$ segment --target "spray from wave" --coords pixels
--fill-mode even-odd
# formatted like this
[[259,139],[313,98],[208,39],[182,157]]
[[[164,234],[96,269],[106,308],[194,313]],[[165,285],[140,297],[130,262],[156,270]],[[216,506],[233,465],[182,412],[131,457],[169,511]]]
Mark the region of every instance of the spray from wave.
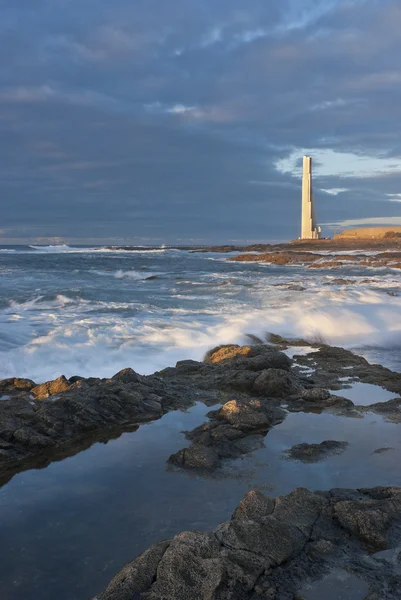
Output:
[[[26,376],[41,381],[60,375],[110,376],[119,370],[129,366],[141,373],[148,374],[186,358],[200,360],[208,349],[219,344],[248,342],[248,333],[265,340],[267,332],[275,332],[290,338],[303,338],[310,341],[321,340],[350,348],[365,346],[401,346],[400,297],[389,297],[381,291],[363,289],[332,292],[324,290],[304,295],[301,300],[299,294],[289,294],[285,304],[280,294],[274,299],[270,294],[263,305],[257,308],[235,303],[201,311],[175,307],[159,310],[151,309],[147,304],[96,302],[59,295],[52,299],[40,296],[23,303],[10,302],[10,306],[0,314],[0,339],[4,340],[3,334],[9,331],[7,324],[12,318],[18,325],[18,339],[23,342],[23,346],[9,347],[3,358],[1,377]],[[127,312],[122,315],[118,312],[121,308]]]

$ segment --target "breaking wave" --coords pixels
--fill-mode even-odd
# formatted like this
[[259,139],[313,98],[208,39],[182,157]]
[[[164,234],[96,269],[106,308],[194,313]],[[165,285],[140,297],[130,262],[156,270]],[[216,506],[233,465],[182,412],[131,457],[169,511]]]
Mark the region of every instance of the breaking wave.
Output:
[[[248,333],[265,340],[267,332],[276,332],[286,337],[301,337],[310,341],[319,340],[351,348],[365,346],[401,346],[400,297],[387,297],[381,291],[362,289],[343,292],[316,291],[300,301],[299,294],[293,294],[284,306],[279,296],[268,305],[258,308],[235,304],[212,310],[201,311],[175,308],[160,310],[151,309],[148,304],[95,302],[59,295],[51,299],[41,295],[22,303],[11,301],[9,307],[0,314],[0,342],[7,341],[7,353],[3,355],[2,377],[13,376],[28,376],[39,381],[49,379],[59,375],[110,376],[121,369],[130,366],[139,372],[146,374],[173,364],[178,360],[186,358],[201,359],[206,351],[214,346],[225,343],[245,343]],[[10,348],[8,322],[13,317],[16,337],[24,345]],[[128,312],[121,316],[120,309]]]

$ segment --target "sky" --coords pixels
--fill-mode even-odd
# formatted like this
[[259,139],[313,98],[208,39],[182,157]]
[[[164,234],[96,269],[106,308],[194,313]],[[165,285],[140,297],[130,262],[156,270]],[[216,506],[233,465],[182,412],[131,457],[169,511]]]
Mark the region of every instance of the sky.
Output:
[[0,243],[93,243],[174,244],[278,241],[295,238],[300,234],[301,162],[304,153],[312,155],[317,218],[326,236],[349,226],[401,224],[401,2],[393,0],[116,0],[2,0],[0,6]]

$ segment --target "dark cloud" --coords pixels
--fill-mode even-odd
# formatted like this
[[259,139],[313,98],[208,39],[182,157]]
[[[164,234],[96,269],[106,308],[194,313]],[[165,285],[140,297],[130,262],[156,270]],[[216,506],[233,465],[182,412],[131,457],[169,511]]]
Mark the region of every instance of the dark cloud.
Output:
[[347,220],[397,217],[401,203],[390,201],[401,192],[401,61],[399,49],[401,10],[398,0],[247,0],[219,0],[200,3],[196,0],[114,0],[55,0],[19,1],[3,0],[0,10],[0,182],[3,240],[55,237],[78,240],[164,242],[284,239],[298,236],[300,183],[296,157],[308,150],[316,158],[316,193],[319,221],[333,224]]

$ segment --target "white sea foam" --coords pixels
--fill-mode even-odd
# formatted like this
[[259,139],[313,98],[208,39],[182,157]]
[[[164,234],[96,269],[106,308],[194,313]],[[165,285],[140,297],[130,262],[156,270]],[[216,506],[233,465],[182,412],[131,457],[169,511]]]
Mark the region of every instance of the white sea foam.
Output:
[[[129,366],[142,373],[150,373],[185,358],[200,359],[209,348],[222,343],[242,343],[246,341],[246,333],[264,337],[266,332],[273,331],[285,336],[324,340],[329,343],[351,347],[361,345],[399,344],[401,339],[400,298],[383,296],[380,292],[365,289],[336,293],[324,291],[302,296],[294,293],[288,305],[280,305],[280,295],[259,308],[247,308],[241,304],[228,304],[197,314],[193,310],[173,309],[156,312],[145,305],[128,319],[118,315],[118,307],[133,308],[130,304],[91,302],[59,295],[53,301],[38,297],[20,304],[14,302],[2,313],[0,321],[0,337],[12,318],[19,324],[15,331],[17,346],[7,345],[8,352],[4,353],[0,376],[28,376],[39,381],[52,378],[59,375],[110,376],[122,368]],[[110,311],[102,314],[102,308]]]
[[161,272],[155,272],[132,270],[124,270],[120,269],[116,271],[112,270],[104,271],[106,270],[91,270],[91,273],[95,274],[100,276],[113,277],[117,279],[127,279],[142,280],[146,280],[150,278],[155,278],[164,274]]
[[[128,253],[138,254],[145,253],[162,253],[174,251],[163,247],[161,248],[156,248],[138,247],[135,249],[130,249],[107,247],[73,247],[66,245],[51,245],[45,246],[29,245],[30,250],[25,252],[30,252],[33,250],[39,253],[53,254],[54,253],[60,254],[65,253],[115,253],[113,254]],[[24,252],[22,249],[20,252]]]
[[[74,271],[65,270],[60,261],[53,261],[49,275],[42,267],[27,278],[25,256],[21,273],[13,272],[7,275],[10,294],[3,297],[3,307],[0,311],[0,377],[25,376],[40,382],[60,375],[109,376],[121,369],[129,366],[142,373],[150,373],[186,358],[201,359],[207,350],[218,344],[248,342],[247,333],[265,339],[266,332],[276,332],[285,337],[318,340],[349,347],[374,346],[401,346],[401,298],[384,293],[390,288],[399,289],[401,282],[394,274],[376,275],[373,283],[361,284],[362,279],[369,277],[362,271],[360,277],[347,276],[356,283],[349,286],[324,285],[331,281],[331,275],[297,267],[292,270],[253,264],[252,268],[224,262],[209,263],[210,256],[160,249],[161,254],[151,259],[152,266],[145,260],[146,250],[116,263],[119,269],[110,268],[110,254],[106,258],[100,254],[90,258],[90,269],[87,257],[77,255]],[[160,285],[126,284],[161,275]],[[290,290],[288,284],[302,284],[305,291]],[[5,259],[18,267],[19,257]],[[235,280],[239,285],[219,286]],[[30,251],[35,266],[35,252]],[[70,248],[56,251],[69,253]]]

